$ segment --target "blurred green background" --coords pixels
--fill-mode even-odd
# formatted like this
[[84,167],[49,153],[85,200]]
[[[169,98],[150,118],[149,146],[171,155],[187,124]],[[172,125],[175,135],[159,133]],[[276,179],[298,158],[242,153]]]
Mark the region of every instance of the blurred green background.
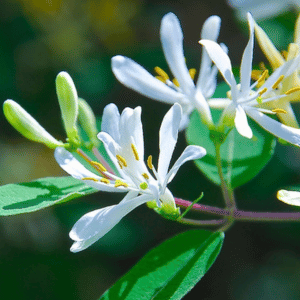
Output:
[[[198,42],[202,25],[206,18],[215,13],[223,19],[219,41],[227,44],[234,66],[239,63],[248,38],[246,26],[235,18],[235,13],[224,1],[214,0],[189,1],[109,0],[1,0],[0,16],[0,101],[14,99],[39,121],[52,135],[61,140],[65,138],[55,91],[55,78],[58,72],[65,70],[73,77],[79,96],[88,101],[96,113],[100,116],[105,105],[111,102],[116,103],[120,110],[127,106],[133,107],[142,105],[146,155],[153,154],[157,160],[158,146],[158,131],[161,121],[169,106],[146,98],[122,86],[115,79],[110,68],[110,60],[112,56],[119,54],[131,57],[153,73],[155,65],[167,69],[159,39],[159,29],[162,16],[171,11],[179,17],[184,31],[186,59],[189,67],[199,67],[201,50]],[[64,205],[25,215],[0,218],[0,299],[54,299],[79,300],[96,299],[150,249],[165,239],[191,227],[163,219],[145,206],[136,209],[108,234],[94,245],[81,253],[74,254],[68,251],[72,243],[67,234],[75,222],[86,212],[121,200],[121,195],[100,192]],[[300,246],[299,242],[300,224],[237,223],[227,232],[222,252],[216,262],[203,279],[185,299],[300,299]],[[1,130],[0,184],[29,181],[41,177],[66,175],[58,166],[53,157],[53,151],[24,139],[10,126],[1,112],[0,125]],[[239,208],[260,211],[285,211],[298,210],[278,202],[275,196],[278,189],[287,185],[300,183],[299,149],[278,145],[275,156],[263,172],[248,184],[238,189],[236,193]],[[183,166],[170,187],[175,196],[193,200],[203,191],[205,196],[202,202],[222,206],[220,191],[199,172],[191,162]],[[265,20],[261,23],[272,36],[281,51],[291,42],[297,11],[284,12],[274,20]],[[178,157],[186,145],[182,132],[173,158]],[[255,62],[266,61],[256,47]]]

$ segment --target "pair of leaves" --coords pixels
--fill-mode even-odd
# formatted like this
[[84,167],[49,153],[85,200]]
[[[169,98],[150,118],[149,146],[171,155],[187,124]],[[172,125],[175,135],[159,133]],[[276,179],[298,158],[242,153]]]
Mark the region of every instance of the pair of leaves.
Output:
[[213,233],[202,230],[192,230],[180,234],[164,242],[147,253],[130,271],[117,281],[115,285],[108,290],[99,300],[137,300],[135,299],[145,300],[156,299],[154,300],[176,299],[180,299],[189,292],[204,275],[214,262],[220,251],[224,237],[224,233]]
[[[276,143],[276,140],[274,136],[267,132],[251,120],[248,120],[253,133],[253,139],[248,139],[242,136],[233,128],[220,148],[221,154],[223,173],[227,182],[231,184],[233,189],[246,183],[260,172],[268,162],[273,155]],[[186,132],[186,137],[189,144],[203,146],[207,151],[207,156],[195,161],[198,168],[211,180],[218,185],[220,185],[220,180],[216,164],[216,153],[214,144],[211,138],[211,133],[207,126],[203,124],[196,110],[192,115],[189,125]],[[212,109],[213,118],[217,120],[222,112],[215,109]]]

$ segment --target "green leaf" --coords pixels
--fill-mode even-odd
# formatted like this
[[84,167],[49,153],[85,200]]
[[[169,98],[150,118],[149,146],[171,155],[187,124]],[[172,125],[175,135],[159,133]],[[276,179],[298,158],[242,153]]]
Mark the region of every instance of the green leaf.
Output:
[[14,215],[16,214],[27,213],[35,211],[54,205],[70,201],[71,200],[77,198],[96,192],[97,190],[86,185],[79,180],[77,180],[71,177],[49,177],[47,178],[42,178],[31,182],[12,184],[8,184],[0,187],[0,216]]
[[[274,149],[276,144],[276,140],[274,136],[264,130],[253,121],[248,119],[249,124],[253,132],[253,139],[248,139],[240,135],[235,128],[229,133],[226,140],[221,146],[221,153],[223,172],[226,181],[231,183],[233,189],[246,183],[260,172],[268,162],[274,153]],[[207,155],[200,159],[195,161],[198,168],[211,180],[218,185],[220,185],[220,180],[215,162],[215,147],[210,137],[210,132],[206,125],[202,123],[196,110],[192,115],[189,125],[186,132],[186,137],[189,144],[203,146],[207,151]],[[218,119],[221,113],[220,110],[212,109],[212,112],[214,120]]]
[[189,292],[204,275],[208,270],[215,260],[221,248],[224,237],[224,233],[214,233],[202,230],[192,230],[180,234],[164,242],[157,247],[148,252],[139,262],[98,300],[115,300],[119,299],[126,300],[142,300],[153,299],[157,300],[176,299],[180,299]]

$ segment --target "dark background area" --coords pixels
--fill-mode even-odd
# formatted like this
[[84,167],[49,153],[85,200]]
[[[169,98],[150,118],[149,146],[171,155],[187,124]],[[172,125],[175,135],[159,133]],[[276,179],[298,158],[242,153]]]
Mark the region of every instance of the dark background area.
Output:
[[[238,66],[248,38],[247,26],[235,18],[234,11],[223,1],[212,0],[198,1],[97,0],[18,0],[2,0],[0,14],[0,101],[14,99],[39,121],[52,135],[61,140],[65,138],[55,91],[55,78],[58,72],[65,70],[71,75],[76,85],[79,96],[87,100],[100,117],[106,104],[113,102],[120,108],[142,105],[146,155],[153,154],[155,162],[158,151],[158,132],[161,121],[169,106],[146,98],[122,86],[114,77],[110,68],[110,57],[119,54],[129,56],[152,73],[155,65],[167,70],[158,34],[162,16],[171,11],[180,19],[184,34],[184,44],[188,67],[199,67],[201,50],[198,42],[202,25],[206,18],[214,14],[223,18],[219,41],[227,44],[233,65]],[[121,195],[100,192],[91,196],[78,199],[63,205],[30,214],[0,218],[0,299],[50,299],[79,300],[96,299],[143,256],[147,251],[166,239],[193,227],[166,220],[144,206],[135,210],[101,240],[83,252],[74,254],[69,251],[71,244],[68,233],[74,224],[85,212],[118,202],[122,199]],[[300,224],[236,223],[227,233],[223,248],[217,260],[210,270],[185,299],[281,299],[300,299],[300,246],[299,242]],[[260,174],[246,185],[237,189],[236,196],[239,208],[256,211],[298,211],[278,201],[275,196],[278,189],[288,185],[300,183],[299,149],[278,145],[272,160]],[[41,177],[66,175],[55,162],[52,150],[26,140],[10,126],[1,112],[0,125],[1,130],[0,184],[29,181]],[[202,175],[191,161],[183,166],[174,180],[169,186],[175,196],[193,200],[203,191],[205,196],[202,203],[222,206],[221,193],[217,187]],[[261,21],[276,40],[277,45],[281,51],[292,41],[292,32],[297,15],[295,10],[275,19],[274,23]],[[186,145],[184,133],[181,133],[174,157],[178,157]],[[260,51],[256,48],[254,65],[265,60]]]

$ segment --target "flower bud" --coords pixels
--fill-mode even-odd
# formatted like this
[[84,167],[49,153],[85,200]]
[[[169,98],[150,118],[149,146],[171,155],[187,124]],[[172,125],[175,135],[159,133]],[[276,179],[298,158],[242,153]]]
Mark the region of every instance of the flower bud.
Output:
[[78,101],[79,112],[78,117],[80,123],[83,129],[86,133],[88,136],[91,147],[96,146],[94,147],[98,147],[99,143],[100,143],[97,137],[97,135],[99,131],[97,128],[96,123],[96,118],[91,108],[88,104],[84,99],[79,98]]
[[65,72],[60,72],[56,78],[56,90],[59,103],[65,128],[70,144],[77,145],[79,144],[79,138],[77,128],[76,126],[78,114],[78,98],[76,89],[73,81],[69,74]]
[[47,132],[39,123],[18,104],[12,100],[6,100],[3,105],[4,114],[9,123],[18,131],[25,137],[33,141],[45,144],[47,146],[50,148],[54,148],[64,146],[64,144],[58,141]]

